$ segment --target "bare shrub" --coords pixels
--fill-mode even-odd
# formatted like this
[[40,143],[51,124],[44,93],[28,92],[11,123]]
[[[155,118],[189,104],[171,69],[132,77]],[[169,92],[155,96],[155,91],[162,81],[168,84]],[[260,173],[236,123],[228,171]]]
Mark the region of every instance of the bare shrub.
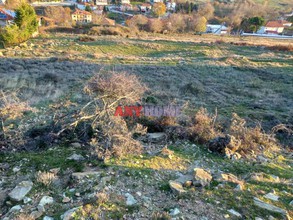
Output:
[[32,111],[34,111],[34,109],[30,107],[27,103],[23,102],[22,102],[17,98],[15,94],[6,94],[2,91],[1,90],[0,103],[0,123],[1,121],[0,130],[0,143],[5,146],[6,145],[7,147],[11,145],[17,146],[19,145],[23,145],[24,141],[23,138],[23,134],[24,132],[19,125],[19,122],[18,125],[14,123],[15,121],[23,116],[25,112]]
[[190,133],[193,140],[196,141],[200,143],[205,143],[210,140],[218,136],[220,132],[219,133],[216,127],[216,113],[215,115],[209,114],[205,108],[201,108],[195,115],[195,116],[192,121],[192,125],[188,129]]
[[161,19],[149,19],[147,26],[147,30],[151,32],[157,33],[162,32],[163,28],[163,23]]
[[126,25],[131,28],[133,28],[139,30],[146,30],[148,21],[148,18],[146,16],[140,15],[137,15],[133,16],[130,20],[129,18],[126,22]]
[[130,124],[123,118],[118,116],[114,116],[117,105],[128,105],[138,103],[147,88],[139,82],[138,78],[134,75],[130,75],[126,73],[119,73],[107,72],[105,73],[97,74],[90,80],[85,88],[85,92],[91,97],[91,101],[84,106],[77,117],[77,119],[70,125],[76,126],[83,121],[88,121],[91,125],[95,134],[90,144],[95,148],[95,151],[100,159],[104,159],[111,156],[123,156],[129,153],[139,153],[141,149],[140,143],[133,138],[133,134],[142,134],[146,132],[145,128],[138,124]]
[[47,187],[51,185],[53,181],[57,178],[55,174],[50,172],[45,172],[39,171],[35,174],[35,178],[37,182],[42,184]]
[[274,149],[278,148],[277,140],[275,138],[273,134],[266,134],[262,129],[260,125],[251,128],[246,126],[246,122],[245,119],[240,118],[236,113],[233,113],[230,128],[230,134],[234,136],[237,139],[241,141],[241,145],[238,151],[242,152],[245,154],[250,154],[253,152],[259,152],[265,149]]
[[185,20],[184,15],[180,14],[171,14],[165,22],[165,28],[167,31],[174,32],[184,32],[186,28],[186,24]]
[[164,212],[154,212],[151,217],[152,220],[170,220],[173,218],[168,214],[170,213]]
[[293,52],[293,45],[289,44],[290,45],[280,45],[272,46],[268,47],[269,50],[278,51]]

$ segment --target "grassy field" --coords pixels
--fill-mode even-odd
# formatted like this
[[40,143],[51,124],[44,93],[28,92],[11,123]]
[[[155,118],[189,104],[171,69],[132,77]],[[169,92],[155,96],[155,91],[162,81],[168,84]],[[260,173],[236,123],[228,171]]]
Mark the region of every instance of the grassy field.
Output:
[[[125,71],[138,76],[148,87],[147,97],[156,104],[166,104],[175,103],[187,106],[186,114],[191,115],[202,106],[213,112],[217,110],[219,120],[229,121],[233,112],[245,118],[251,124],[260,123],[267,130],[281,123],[293,125],[293,51],[277,51],[280,45],[290,48],[293,41],[256,38],[240,38],[234,37],[182,35],[167,36],[161,35],[145,35],[134,38],[128,38],[105,36],[97,37],[91,42],[79,42],[79,35],[49,34],[31,40],[25,44],[0,51],[4,55],[0,60],[0,88],[6,91],[16,91],[21,98],[29,102],[38,109],[36,121],[45,124],[46,116],[54,114],[56,104],[63,106],[69,100],[77,105],[84,104],[83,87],[87,80],[96,73],[108,70],[120,72]],[[50,148],[38,152],[0,153],[0,165],[8,163],[9,167],[1,173],[5,180],[1,187],[11,190],[17,182],[27,177],[33,178],[35,185],[29,196],[35,200],[28,207],[32,209],[44,195],[53,195],[55,204],[46,208],[46,215],[59,219],[61,214],[70,208],[81,207],[76,218],[89,217],[102,214],[111,219],[148,219],[157,212],[168,212],[178,206],[182,216],[187,219],[226,219],[229,209],[233,209],[242,214],[242,219],[268,218],[273,215],[277,220],[285,218],[273,212],[268,212],[255,206],[252,199],[256,197],[286,210],[292,216],[292,209],[289,204],[292,199],[292,155],[286,153],[278,156],[266,152],[267,162],[243,161],[232,161],[211,153],[203,146],[181,141],[166,145],[173,153],[171,158],[156,152],[164,146],[146,143],[147,152],[135,157],[130,155],[125,158],[107,160],[104,164],[92,159],[87,145],[77,148],[67,144],[61,146],[57,144]],[[214,179],[211,185],[201,190],[193,187],[186,188],[187,194],[182,197],[175,196],[171,191],[167,181],[175,179],[182,174],[186,174],[196,167],[201,167],[215,175],[221,172],[234,174],[238,179],[245,181],[245,188],[240,191],[235,190],[235,183],[221,183]],[[57,183],[46,187],[34,180],[34,173],[38,171],[48,171],[54,168],[60,168],[57,178]],[[93,171],[100,173],[95,177],[91,176],[81,181],[71,179],[72,172]],[[134,207],[125,207],[124,195],[126,192],[133,194],[138,202]],[[112,196],[107,200],[94,200],[91,196],[99,190]],[[82,154],[86,160],[80,162],[65,160],[74,153]],[[273,191],[281,198],[277,201],[270,201],[263,196]],[[282,141],[288,146],[292,146],[292,134]],[[64,194],[72,199],[70,203],[62,202]],[[263,177],[255,180],[249,176],[259,173]],[[8,206],[3,206],[2,212],[8,211]],[[238,219],[230,214],[231,219]],[[20,171],[14,172],[16,166]],[[0,188],[0,203],[2,193]]]

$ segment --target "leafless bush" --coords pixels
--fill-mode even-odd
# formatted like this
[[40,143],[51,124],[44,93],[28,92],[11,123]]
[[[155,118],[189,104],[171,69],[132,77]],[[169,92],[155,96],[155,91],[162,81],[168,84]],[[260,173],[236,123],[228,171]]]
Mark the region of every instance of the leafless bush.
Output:
[[1,124],[0,129],[0,141],[1,145],[8,147],[11,145],[18,146],[18,145],[22,145],[24,141],[23,138],[23,131],[20,126],[13,122],[17,119],[21,118],[24,114],[24,113],[29,111],[33,111],[34,109],[30,107],[27,103],[23,102],[22,102],[17,98],[15,94],[6,94],[2,91],[1,90],[0,103],[0,120]]
[[91,101],[84,106],[77,117],[77,119],[70,125],[77,126],[81,121],[86,121],[90,122],[96,136],[92,139],[91,145],[95,147],[95,151],[101,160],[110,156],[122,156],[128,153],[138,153],[141,148],[139,142],[133,139],[133,135],[139,133],[141,134],[146,132],[145,128],[138,124],[128,124],[124,118],[114,116],[116,107],[119,105],[128,105],[138,103],[147,88],[139,82],[138,78],[134,75],[130,75],[126,73],[113,73],[109,72],[95,75],[88,83],[84,91],[91,97]]
[[232,135],[237,139],[241,141],[241,145],[238,151],[242,151],[246,154],[250,154],[252,151],[257,152],[270,148],[271,149],[276,149],[278,146],[277,141],[275,138],[273,133],[271,134],[266,134],[262,129],[260,125],[251,128],[246,126],[246,121],[238,116],[236,113],[233,113],[229,132]]
[[157,33],[162,32],[163,28],[163,23],[161,19],[149,19],[147,26],[147,30],[151,32]]
[[51,185],[53,181],[57,178],[55,174],[50,172],[46,172],[38,171],[35,175],[36,180],[37,182],[42,184],[47,187]]
[[201,143],[205,143],[210,140],[218,136],[220,132],[218,131],[216,123],[216,119],[217,115],[215,114],[216,115],[209,114],[205,108],[201,108],[195,115],[193,119],[192,124],[188,129],[190,133],[192,138],[196,141]]
[[278,51],[293,52],[293,45],[275,45],[277,46],[272,46],[268,47],[269,50]]
[[133,16],[130,20],[129,18],[126,22],[126,25],[131,28],[139,30],[146,30],[148,22],[148,18],[146,16],[140,15],[137,15]]

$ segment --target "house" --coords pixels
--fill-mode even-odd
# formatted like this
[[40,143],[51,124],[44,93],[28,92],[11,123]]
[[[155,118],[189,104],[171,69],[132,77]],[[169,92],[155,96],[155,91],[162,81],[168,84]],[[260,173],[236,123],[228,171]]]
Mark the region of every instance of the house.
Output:
[[90,12],[82,10],[76,9],[75,12],[72,13],[72,21],[84,23],[91,23],[92,21],[92,14]]
[[133,6],[130,4],[122,4],[121,6],[120,4],[119,10],[122,11],[128,11],[133,9]]
[[150,3],[144,3],[140,5],[139,4],[139,8],[141,12],[147,12],[151,10],[152,6]]
[[15,16],[15,12],[13,11],[2,8],[0,8],[0,26],[5,26],[13,23]]
[[152,4],[156,3],[165,2],[162,0],[150,0],[151,5]]
[[264,29],[264,33],[271,34],[279,34],[283,33],[285,27],[289,27],[293,24],[289,22],[284,20],[277,20],[275,21],[268,21],[265,26]]
[[119,4],[123,5],[124,4],[130,4],[130,0],[119,0]]
[[6,0],[0,0],[0,5],[3,4],[3,6],[6,2]]
[[166,6],[167,10],[171,11],[175,11],[176,7],[176,3],[174,2],[168,1],[166,4]]
[[94,0],[94,4],[98,6],[104,6],[108,5],[108,1],[106,0]]
[[214,25],[208,24],[206,30],[207,33],[220,34],[227,34],[228,32],[228,27],[227,27],[224,25]]

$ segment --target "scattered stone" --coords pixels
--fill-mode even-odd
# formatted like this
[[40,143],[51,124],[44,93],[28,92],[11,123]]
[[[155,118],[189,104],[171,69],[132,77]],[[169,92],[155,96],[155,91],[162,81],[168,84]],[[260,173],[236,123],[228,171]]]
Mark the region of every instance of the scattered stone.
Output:
[[240,218],[243,216],[238,212],[233,209],[231,209],[227,211],[229,212],[229,213]]
[[195,168],[194,171],[194,178],[193,185],[197,186],[201,186],[204,187],[208,185],[209,185],[212,180],[212,177],[210,173],[200,168]]
[[77,142],[73,143],[71,143],[70,146],[74,148],[80,148],[81,146],[81,144]]
[[172,216],[176,216],[176,215],[180,214],[180,210],[177,208],[173,208],[175,209],[171,209],[169,214]]
[[259,207],[273,212],[281,214],[286,216],[287,215],[287,211],[278,207],[267,203],[255,197],[254,198],[254,204]]
[[278,196],[273,193],[269,193],[264,196],[264,197],[273,201],[278,201],[279,200],[279,196]]
[[126,204],[126,205],[131,206],[135,205],[137,202],[134,198],[130,193],[126,193],[125,195],[127,199]]
[[264,163],[268,162],[268,159],[260,155],[258,157],[257,155],[257,160],[262,163]]
[[45,211],[45,209],[43,205],[38,205],[37,208],[38,211],[44,213]]
[[78,192],[74,194],[76,195],[74,196],[80,197],[80,193]]
[[77,210],[78,209],[82,207],[75,207],[77,208],[73,208],[67,211],[62,215],[61,214],[61,219],[64,220],[71,220],[74,214]]
[[237,140],[234,136],[228,135],[224,136],[226,137],[217,137],[209,141],[208,146],[209,150],[213,152],[219,153],[228,157],[228,158],[232,158],[231,157],[235,151],[237,151],[241,144],[241,142]]
[[138,192],[135,193],[140,197],[142,196],[142,193],[138,191]]
[[229,182],[242,185],[244,184],[243,181],[239,180],[238,180],[237,176],[234,175],[230,173],[222,173],[220,174],[216,177],[216,181],[221,182]]
[[45,216],[44,216],[43,220],[54,220],[54,218],[53,217]]
[[233,160],[237,160],[241,159],[242,156],[240,156],[242,155],[236,152],[233,154],[232,153],[231,159]]
[[192,181],[193,180],[193,176],[191,175],[183,175],[181,176],[174,181],[181,183],[183,185],[187,183],[185,182]]
[[18,201],[24,200],[22,199],[29,193],[33,186],[33,183],[30,181],[23,181],[17,185],[8,195],[9,196],[11,200]]
[[289,205],[293,206],[293,199],[289,204]]
[[59,173],[60,169],[61,168],[52,168],[54,169],[50,169],[49,171],[54,174],[57,175]]
[[149,142],[156,143],[160,142],[166,139],[166,134],[162,132],[159,132],[155,133],[148,133],[147,135],[147,139]]
[[244,189],[244,185],[243,184],[239,184],[233,189],[236,191],[243,191]]
[[43,212],[37,211],[33,211],[30,215],[30,216],[32,219],[36,219],[40,218],[43,214]]
[[178,182],[170,180],[169,183],[169,185],[171,189],[175,194],[180,195],[186,193],[186,190],[184,190],[182,184]]
[[262,218],[258,217],[256,217],[255,220],[264,220]]
[[33,200],[32,199],[28,197],[24,197],[23,201],[25,205],[26,204],[29,203]]
[[88,178],[92,176],[100,176],[101,173],[99,172],[92,171],[88,171],[86,172],[80,172],[72,173],[72,178],[76,180],[80,180],[86,178]]
[[73,153],[75,154],[73,154],[69,157],[66,159],[68,160],[81,161],[86,159],[81,155],[77,154]]
[[16,173],[20,171],[20,168],[18,167],[14,167],[13,170],[14,173]]
[[62,200],[63,203],[68,203],[72,200],[68,197],[64,197]]
[[18,212],[22,210],[22,207],[19,205],[15,205],[17,206],[13,206],[9,211],[9,213],[11,213]]
[[40,205],[44,206],[48,204],[52,204],[54,201],[55,200],[51,197],[47,196],[43,196],[39,203],[39,205]]

